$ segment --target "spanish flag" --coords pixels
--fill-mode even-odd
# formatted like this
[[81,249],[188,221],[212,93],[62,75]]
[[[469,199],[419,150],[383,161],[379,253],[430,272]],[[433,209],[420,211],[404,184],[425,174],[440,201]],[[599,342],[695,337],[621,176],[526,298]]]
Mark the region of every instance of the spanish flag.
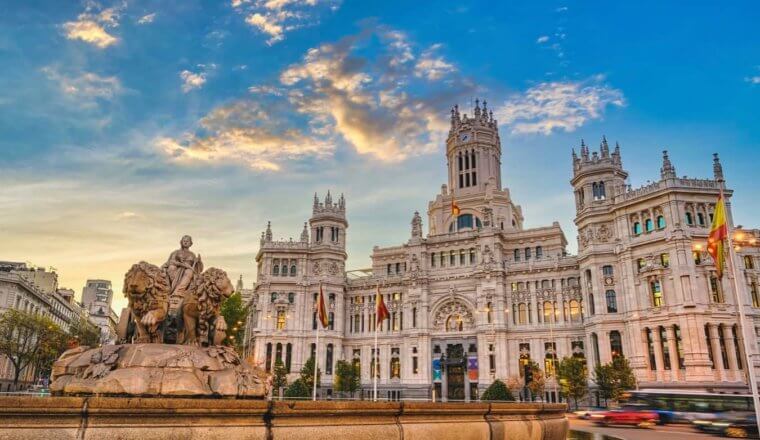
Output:
[[389,319],[390,315],[388,310],[384,302],[382,294],[380,292],[379,286],[377,286],[376,301],[376,320],[377,324],[381,324],[384,319]]
[[718,278],[721,279],[723,274],[723,270],[725,263],[725,253],[724,248],[725,242],[728,237],[728,230],[726,218],[725,205],[722,194],[718,199],[715,209],[711,229],[708,238],[707,250],[712,257],[715,263]]
[[323,291],[322,284],[320,283],[319,293],[317,300],[317,307],[318,319],[324,329],[328,326],[329,322],[328,316],[326,310],[326,306]]
[[461,211],[454,198],[452,198],[451,206],[451,210],[452,216],[457,217],[460,213]]

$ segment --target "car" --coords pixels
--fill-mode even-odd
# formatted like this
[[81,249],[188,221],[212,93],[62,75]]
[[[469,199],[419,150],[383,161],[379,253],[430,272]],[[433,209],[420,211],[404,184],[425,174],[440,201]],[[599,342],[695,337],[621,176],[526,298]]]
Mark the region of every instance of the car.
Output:
[[590,418],[597,424],[605,426],[610,425],[629,425],[641,427],[650,427],[659,423],[659,418],[658,413],[639,406],[625,406],[618,409],[609,410],[599,414],[594,415]]
[[587,420],[591,419],[593,415],[597,414],[601,414],[607,411],[607,408],[597,407],[587,407],[585,408],[581,408],[572,412],[577,418]]
[[760,438],[758,431],[758,427],[754,415],[752,415],[739,420],[728,421],[727,425],[723,431],[723,436],[734,438]]

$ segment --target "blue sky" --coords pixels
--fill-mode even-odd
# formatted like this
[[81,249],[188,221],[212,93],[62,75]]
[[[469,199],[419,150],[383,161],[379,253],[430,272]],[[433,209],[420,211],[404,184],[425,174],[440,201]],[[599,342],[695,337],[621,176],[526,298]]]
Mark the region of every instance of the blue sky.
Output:
[[737,223],[758,227],[756,165],[760,159],[760,38],[755,25],[760,21],[760,6],[755,2],[451,2],[367,2],[304,0],[14,2],[6,4],[0,22],[0,258],[57,267],[63,285],[80,290],[87,277],[111,278],[118,290],[128,265],[143,258],[160,264],[185,233],[191,234],[207,265],[217,265],[252,283],[259,235],[270,219],[277,238],[298,237],[315,192],[346,193],[349,219],[349,268],[366,267],[372,246],[405,242],[414,210],[423,212],[446,178],[443,145],[450,105],[467,108],[476,96],[487,100],[501,123],[504,183],[525,213],[528,228],[560,221],[570,242],[575,244],[570,153],[582,138],[595,147],[603,134],[621,145],[624,165],[634,187],[659,178],[661,150],[668,149],[679,175],[711,177],[711,153],[720,152],[730,187],[735,189],[734,211]]

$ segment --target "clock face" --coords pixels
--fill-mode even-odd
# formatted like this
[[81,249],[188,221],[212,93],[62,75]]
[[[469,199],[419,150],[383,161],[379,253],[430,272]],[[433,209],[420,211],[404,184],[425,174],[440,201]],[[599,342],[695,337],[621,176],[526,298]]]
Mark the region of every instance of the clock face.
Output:
[[461,141],[465,141],[469,140],[470,137],[468,133],[464,133],[460,135],[460,139]]

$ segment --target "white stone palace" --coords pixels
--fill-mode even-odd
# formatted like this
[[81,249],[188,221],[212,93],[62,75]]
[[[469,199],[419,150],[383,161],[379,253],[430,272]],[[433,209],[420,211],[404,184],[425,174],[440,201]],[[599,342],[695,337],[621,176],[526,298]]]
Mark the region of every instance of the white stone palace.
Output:
[[[419,212],[412,215],[410,239],[398,246],[372,249],[372,268],[346,271],[347,209],[342,195],[335,202],[329,192],[322,201],[315,194],[312,213],[298,241],[273,241],[270,224],[263,234],[256,260],[258,272],[246,332],[246,352],[269,372],[280,358],[293,378],[314,351],[315,295],[322,281],[329,306],[330,325],[320,336],[321,395],[332,395],[334,364],[341,359],[360,363],[364,396],[372,390],[372,364],[379,358],[379,395],[383,398],[432,398],[473,400],[494,380],[522,376],[522,363],[536,360],[548,376],[545,400],[556,401],[553,373],[558,357],[575,356],[587,360],[589,370],[622,354],[631,362],[641,387],[682,388],[746,392],[745,366],[733,281],[729,272],[719,282],[705,245],[723,176],[717,154],[713,159],[713,179],[679,178],[665,151],[658,180],[635,190],[628,185],[619,145],[611,150],[605,138],[594,153],[582,141],[579,155],[572,151],[572,186],[575,194],[578,255],[568,255],[566,236],[557,222],[539,228],[523,228],[524,212],[501,182],[501,143],[494,115],[477,102],[472,116],[462,115],[454,106],[446,146],[448,181],[427,207],[427,235]],[[760,231],[736,228],[740,298],[753,325],[749,350],[756,353],[760,314],[757,285],[760,274]],[[373,353],[375,291],[378,284],[392,316],[379,330],[379,353]],[[451,213],[454,203],[462,210],[457,217]]]

